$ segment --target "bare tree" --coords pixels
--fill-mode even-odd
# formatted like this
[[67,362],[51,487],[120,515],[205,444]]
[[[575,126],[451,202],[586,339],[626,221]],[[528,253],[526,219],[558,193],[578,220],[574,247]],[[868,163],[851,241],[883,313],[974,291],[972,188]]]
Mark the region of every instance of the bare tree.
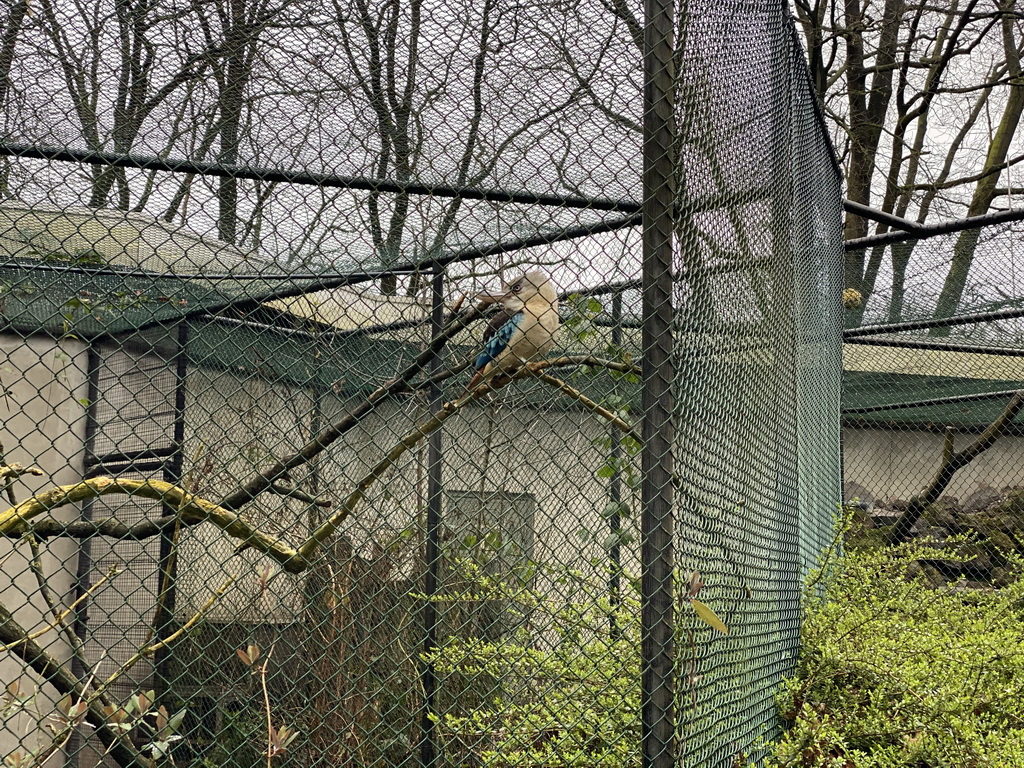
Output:
[[[554,116],[562,113],[581,97],[581,87],[557,89],[512,103],[517,93],[494,91],[493,81],[508,79],[509,57],[529,21],[519,5],[488,1],[467,4],[442,25],[427,27],[422,0],[333,0],[334,24],[348,70],[336,75],[340,92],[357,104],[363,104],[372,120],[359,141],[371,176],[406,182],[422,176],[440,177],[446,184],[461,188],[485,184],[502,164],[524,156],[541,136],[549,136]],[[402,261],[401,254],[410,253],[414,259],[428,258],[443,249],[457,224],[465,203],[458,197],[445,201],[416,199],[404,192],[386,194],[373,190],[365,197],[365,219],[378,259],[386,268]],[[398,279],[392,274],[382,280],[382,293],[396,293]],[[406,290],[415,294],[422,284],[414,277]]]
[[[28,9],[28,0],[16,0],[9,8],[6,20],[0,34],[0,105],[7,108],[11,87],[11,73],[16,47]],[[0,198],[8,196],[9,161],[5,157],[0,165]]]
[[[1000,172],[1011,164],[1024,158],[1024,154],[1014,159],[1008,159],[1011,147],[1024,113],[1024,74],[1021,67],[1021,58],[1024,53],[1024,35],[1018,35],[1015,29],[1015,3],[1011,0],[1002,0],[1000,5],[999,28],[1002,34],[1002,47],[1009,90],[1005,100],[1002,114],[992,136],[983,165],[974,182],[975,186],[967,212],[968,217],[981,215],[987,212],[995,199]],[[961,233],[954,247],[953,258],[937,304],[936,316],[944,319],[955,314],[962,298],[979,239],[980,229],[971,229]],[[946,335],[950,329],[935,329],[935,334]]]
[[[185,51],[170,68],[166,65],[171,50],[157,42],[156,30],[160,25],[189,24],[189,13],[159,0],[118,0],[112,3],[76,3],[71,7],[57,6],[50,0],[40,0],[39,26],[47,43],[36,48],[39,54],[53,62],[62,74],[67,92],[83,138],[89,148],[97,151],[109,148],[121,154],[131,153],[145,123],[182,85],[202,77],[217,53],[212,47],[194,52]],[[126,211],[131,207],[130,192],[123,169],[95,166],[91,173],[90,207],[107,206],[112,189],[117,184],[116,207]]]
[[[1019,118],[1017,77],[1019,50],[1013,29],[1021,20],[1012,3],[965,0],[942,6],[904,0],[874,0],[837,3],[801,0],[794,5],[806,42],[815,86],[824,103],[846,170],[848,199],[923,223],[935,214],[946,217],[978,215],[989,210],[1000,171],[1020,158],[1008,158]],[[886,249],[880,247],[846,253],[845,283],[868,297],[875,293]],[[908,267],[915,244],[906,242],[892,249],[889,321],[903,318]],[[952,263],[940,303],[940,317],[956,311],[969,267],[969,258],[958,257]],[[887,232],[889,224],[872,224],[860,215],[848,214],[845,232],[847,240]],[[980,170],[958,172],[980,152],[986,158]],[[991,110],[1003,108],[1003,116],[990,131],[984,125]],[[964,234],[962,250],[972,235]]]
[[[221,52],[213,67],[213,74],[217,85],[216,120],[211,124],[203,141],[203,148],[208,149],[216,137],[219,146],[217,160],[225,165],[236,165],[239,161],[243,132],[247,90],[253,81],[264,35],[271,25],[279,21],[284,11],[293,4],[292,0],[277,2],[269,0],[191,0],[197,20],[208,48]],[[218,210],[217,225],[218,237],[227,242],[236,243],[238,231],[239,182],[235,177],[226,176],[219,179],[217,192]]]

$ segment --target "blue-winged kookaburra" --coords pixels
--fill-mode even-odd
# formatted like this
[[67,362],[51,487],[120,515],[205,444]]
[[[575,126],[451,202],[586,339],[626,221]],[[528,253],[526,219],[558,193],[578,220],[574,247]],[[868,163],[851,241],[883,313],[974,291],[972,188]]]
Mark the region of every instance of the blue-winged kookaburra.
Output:
[[510,371],[525,363],[542,358],[552,348],[559,325],[558,300],[554,285],[542,271],[532,271],[504,285],[502,292],[481,294],[478,298],[485,303],[501,303],[504,307],[490,322],[484,334],[484,348],[475,361],[475,372],[467,388],[472,389],[483,379],[498,371]]

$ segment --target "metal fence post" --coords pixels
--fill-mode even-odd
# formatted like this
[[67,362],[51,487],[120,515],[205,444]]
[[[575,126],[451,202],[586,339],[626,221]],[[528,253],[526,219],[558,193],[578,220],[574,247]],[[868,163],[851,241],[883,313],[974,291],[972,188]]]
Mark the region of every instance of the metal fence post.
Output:
[[[425,551],[426,569],[424,590],[427,600],[423,610],[424,633],[424,654],[431,654],[437,646],[437,620],[436,609],[432,599],[437,590],[439,555],[439,537],[441,520],[443,459],[442,452],[442,431],[436,431],[430,435],[428,442],[427,482],[426,547]],[[421,719],[420,763],[423,768],[433,768],[438,758],[434,724],[432,717],[436,690],[436,676],[432,661],[423,664],[422,680],[424,698]],[[431,341],[442,333],[444,320],[444,269],[438,269],[434,273],[431,285]],[[429,389],[429,410],[434,413],[440,408],[443,398],[442,388],[436,384]],[[431,375],[438,373],[442,368],[440,357],[436,354],[428,367]]]
[[673,444],[672,303],[672,261],[674,146],[673,0],[645,0],[644,61],[643,186],[642,342],[644,365],[642,404],[643,415],[642,492],[642,765],[646,768],[669,768],[675,762],[675,728],[673,662],[673,523],[672,448]]

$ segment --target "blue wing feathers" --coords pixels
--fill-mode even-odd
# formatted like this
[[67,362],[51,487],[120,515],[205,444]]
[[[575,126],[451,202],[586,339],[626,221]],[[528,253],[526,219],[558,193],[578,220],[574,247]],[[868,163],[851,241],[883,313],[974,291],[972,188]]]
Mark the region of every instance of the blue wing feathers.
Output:
[[507,347],[522,319],[524,313],[520,312],[514,315],[505,323],[488,339],[475,363],[475,369],[479,371],[499,356]]

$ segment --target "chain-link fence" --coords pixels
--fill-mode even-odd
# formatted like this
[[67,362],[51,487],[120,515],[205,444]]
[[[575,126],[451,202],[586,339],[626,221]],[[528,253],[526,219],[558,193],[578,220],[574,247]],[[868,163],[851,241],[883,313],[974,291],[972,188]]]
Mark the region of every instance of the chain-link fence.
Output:
[[937,580],[961,578],[987,585],[1005,578],[1007,559],[1020,549],[1021,504],[1024,481],[1021,471],[1022,339],[1021,277],[1018,273],[1021,226],[1012,212],[992,215],[968,227],[929,236],[881,235],[874,244],[853,243],[851,247],[868,248],[870,296],[864,305],[847,310],[844,358],[844,496],[865,511],[868,529],[897,524],[897,531],[885,536],[895,540],[925,536],[940,542],[959,535],[975,539],[977,551],[967,564],[943,556],[941,543],[927,567]]
[[369,766],[733,766],[755,761],[777,725],[772,696],[797,651],[801,578],[829,538],[839,496],[840,250],[838,175],[784,3],[535,4],[499,1],[111,0],[77,3],[10,0],[0,36],[0,296],[3,416],[0,608],[0,750],[8,765]]

